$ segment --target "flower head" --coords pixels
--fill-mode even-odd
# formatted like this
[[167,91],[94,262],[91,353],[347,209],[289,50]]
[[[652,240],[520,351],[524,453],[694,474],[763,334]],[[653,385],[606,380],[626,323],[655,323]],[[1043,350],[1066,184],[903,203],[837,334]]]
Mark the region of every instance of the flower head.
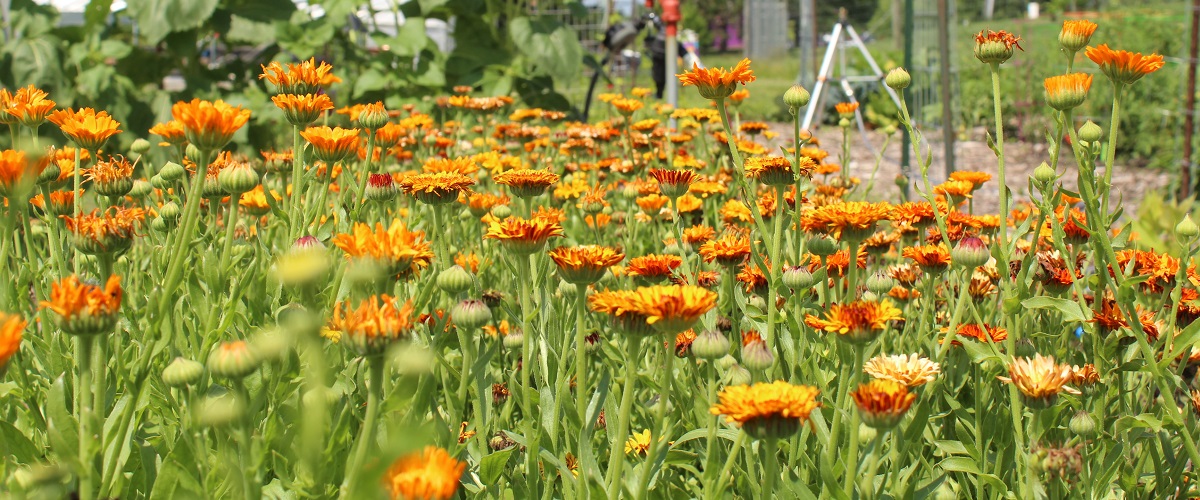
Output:
[[37,174],[34,170],[34,165],[29,161],[25,152],[17,150],[1,150],[0,155],[0,196],[8,197],[32,187]]
[[689,170],[650,169],[648,173],[650,177],[656,180],[663,195],[672,198],[677,198],[687,193],[692,183],[700,178],[699,174]]
[[467,192],[475,183],[475,179],[461,174],[443,172],[441,173],[423,173],[404,176],[398,183],[401,189],[407,194],[424,203],[433,205],[449,203],[456,201],[461,193]]
[[21,342],[23,331],[27,323],[21,316],[13,314],[7,314],[0,311],[0,374],[3,374],[9,361],[19,348]]
[[749,66],[750,59],[742,59],[730,71],[722,68],[701,68],[694,63],[692,70],[682,74],[676,75],[683,86],[696,86],[702,97],[713,100],[726,98],[733,94],[738,84],[746,84],[753,82],[756,78]]
[[145,218],[145,210],[138,208],[111,207],[101,214],[97,208],[89,214],[81,214],[77,217],[63,216],[68,229],[73,233],[75,245],[82,252],[94,255],[110,253],[119,253],[129,248],[136,233],[137,225]]
[[1097,28],[1097,24],[1087,20],[1065,20],[1058,38],[1061,46],[1072,55],[1087,46],[1091,37]]
[[640,432],[633,432],[625,444],[625,453],[628,455],[645,456],[647,454],[652,442],[651,431],[647,429]]
[[909,392],[908,386],[894,381],[877,379],[861,385],[851,394],[866,425],[879,429],[888,429],[893,427],[900,421],[916,399],[916,395]]
[[1129,85],[1137,81],[1146,75],[1161,69],[1164,65],[1163,57],[1158,54],[1145,55],[1122,50],[1114,50],[1110,48],[1105,43],[1097,47],[1088,47],[1085,53],[1087,57],[1097,64],[1102,72],[1115,84]]
[[659,286],[641,287],[632,291],[607,291],[595,293],[588,297],[588,305],[593,311],[611,315],[627,333],[647,335],[656,332],[675,334],[689,328],[706,312],[715,306],[716,294],[704,288],[688,285],[657,285]]
[[182,125],[187,139],[200,150],[215,151],[225,146],[232,138],[233,134],[248,122],[251,111],[238,106],[232,106],[221,100],[212,102],[195,99],[189,102],[179,101],[172,106],[172,117]]
[[1065,75],[1054,76],[1044,80],[1045,95],[1047,103],[1054,109],[1062,111],[1073,109],[1083,103],[1086,99],[1093,79],[1092,75],[1083,73],[1073,73]]
[[1059,393],[1064,391],[1075,395],[1080,392],[1066,385],[1072,381],[1074,373],[1070,365],[1056,363],[1054,357],[1037,354],[1034,358],[1015,358],[1009,367],[1009,377],[996,377],[1005,382],[1014,384],[1021,393],[1026,404],[1032,408],[1037,409],[1047,408],[1055,402]]
[[657,282],[662,281],[670,277],[674,270],[682,264],[682,258],[675,255],[668,255],[650,254],[648,255],[632,258],[626,266],[626,274],[644,279],[648,281]]
[[857,301],[844,304],[832,304],[824,315],[824,319],[811,315],[806,315],[804,321],[810,327],[830,333],[837,333],[840,339],[844,339],[851,342],[867,342],[875,338],[889,327],[892,321],[903,319],[901,311],[892,305],[890,301],[884,300],[879,302],[869,301]]
[[24,126],[34,128],[43,123],[49,113],[54,110],[56,103],[48,98],[48,93],[31,85],[17,90],[6,99],[7,103],[0,102],[5,105],[3,109],[0,109],[0,113],[13,117]]
[[529,219],[514,216],[510,216],[502,220],[484,217],[488,225],[484,238],[497,240],[505,247],[519,255],[527,255],[540,251],[551,237],[560,237],[564,235],[563,229],[559,220],[535,216]]
[[751,239],[749,233],[744,231],[727,231],[719,238],[705,242],[699,247],[698,252],[706,262],[716,262],[723,266],[730,267],[742,264],[751,253]]
[[541,195],[551,186],[558,182],[560,178],[557,174],[544,170],[521,169],[507,171],[497,175],[493,178],[497,184],[508,186],[514,195],[521,198],[530,198]]
[[328,95],[323,94],[280,94],[272,96],[271,100],[283,112],[289,124],[302,127],[311,124],[327,110],[333,109],[334,105]]
[[986,64],[1002,64],[1012,57],[1015,48],[1023,50],[1019,43],[1021,38],[1003,30],[998,31],[986,30],[975,35],[976,42],[974,53],[978,60]]
[[882,354],[867,361],[863,367],[863,371],[877,379],[891,380],[909,387],[916,387],[933,381],[940,372],[940,365],[922,356],[915,354],[886,355]]
[[122,294],[119,275],[110,276],[103,287],[81,282],[77,275],[71,275],[52,284],[49,300],[40,302],[41,307],[55,312],[59,325],[67,333],[77,335],[92,335],[111,330],[116,321],[120,309]]
[[885,202],[875,203],[860,201],[830,203],[816,208],[802,218],[802,229],[811,232],[821,232],[844,239],[865,239],[873,233],[876,225],[879,221],[888,218],[892,211],[891,206]]
[[414,309],[410,300],[396,308],[396,299],[387,295],[374,296],[360,302],[357,307],[353,307],[347,302],[341,302],[334,309],[333,314],[329,321],[328,329],[341,332],[339,343],[344,343],[352,348],[360,355],[366,356],[383,354],[391,343],[407,337],[415,325],[413,318]]
[[359,129],[345,129],[338,127],[318,126],[320,127],[309,127],[299,134],[311,144],[315,157],[330,164],[339,162],[349,157],[357,151],[359,140]]
[[341,79],[332,74],[332,66],[325,62],[316,63],[314,57],[298,63],[289,63],[285,67],[278,62],[274,61],[265,66],[261,66],[263,72],[258,79],[265,79],[273,85],[279,94],[315,94],[334,83],[341,82]]
[[166,122],[159,123],[150,128],[148,132],[151,134],[157,135],[162,138],[163,144],[171,146],[176,146],[186,142],[185,130],[181,122],[174,120],[170,120]]
[[63,133],[73,141],[78,147],[92,151],[96,151],[111,137],[121,132],[120,123],[116,121],[105,111],[98,112],[91,108],[82,108],[77,111],[69,109],[60,110],[50,114],[47,119],[59,127]]
[[[770,186],[782,186],[791,185],[798,181],[793,169],[792,162],[787,158],[775,156],[758,156],[746,159],[744,167],[746,175]],[[806,157],[801,157],[798,172],[799,176],[803,178],[810,177],[815,164],[812,160]]]
[[385,265],[391,274],[406,277],[415,275],[428,266],[433,258],[432,245],[426,240],[424,231],[408,231],[402,220],[396,219],[386,228],[377,222],[374,226],[355,222],[351,233],[336,235],[332,240],[333,244],[344,251],[348,258],[361,258],[372,259]]
[[458,489],[461,476],[468,464],[452,457],[442,448],[428,446],[418,453],[413,453],[397,459],[386,471],[383,478],[384,485],[393,500],[447,500],[453,497]]
[[740,426],[748,433],[756,437],[785,437],[795,433],[803,422],[807,420],[812,411],[822,405],[816,398],[820,392],[816,387],[790,384],[782,380],[770,383],[757,383],[753,385],[735,385],[724,388],[718,395],[719,402],[710,408],[711,414],[724,416],[726,420]]
[[610,267],[622,261],[625,256],[621,249],[595,245],[584,245],[586,246],[560,247],[550,250],[549,255],[558,268],[560,276],[569,283],[586,285],[594,283],[600,280]]

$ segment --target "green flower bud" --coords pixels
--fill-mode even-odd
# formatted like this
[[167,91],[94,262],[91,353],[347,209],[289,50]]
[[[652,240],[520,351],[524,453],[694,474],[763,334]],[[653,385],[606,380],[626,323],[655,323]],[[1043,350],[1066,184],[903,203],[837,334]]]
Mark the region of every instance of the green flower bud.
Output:
[[482,300],[473,299],[469,299],[460,302],[451,308],[450,314],[453,322],[457,327],[469,330],[474,330],[483,326],[492,320],[492,315],[490,310]]
[[264,361],[269,362],[278,362],[282,361],[288,357],[292,346],[292,340],[289,336],[286,331],[272,328],[260,331],[251,340],[251,344],[254,351],[259,354],[260,358]]
[[850,119],[846,118],[840,118],[838,122],[838,126],[842,128],[848,128],[852,125]]
[[39,185],[45,185],[57,182],[58,178],[61,174],[61,169],[55,162],[51,161],[42,171],[35,182]]
[[885,78],[885,84],[889,87],[895,90],[902,90],[908,87],[911,83],[911,76],[903,67],[897,67],[888,72]]
[[1081,141],[1094,142],[1100,140],[1103,136],[1104,133],[1102,128],[1090,120],[1088,120],[1078,129],[1078,136]]
[[161,233],[165,233],[174,227],[174,226],[166,221],[161,217],[156,217],[150,221],[150,225],[151,229],[157,232]]
[[991,256],[988,248],[981,239],[975,236],[968,236],[961,239],[951,251],[951,260],[953,264],[970,269],[985,265]]
[[509,349],[519,349],[523,346],[525,339],[522,331],[518,328],[515,327],[510,330],[509,334],[503,336],[502,342],[504,346]]
[[745,368],[735,363],[727,369],[726,374],[728,385],[744,385],[749,384],[752,380],[751,373]]
[[438,287],[451,295],[457,295],[470,289],[474,282],[472,274],[459,265],[455,265],[439,273],[436,279]]
[[199,405],[194,418],[197,425],[203,427],[226,427],[240,420],[245,412],[245,402],[231,394],[205,398]]
[[1200,227],[1192,220],[1188,214],[1185,214],[1185,216],[1175,227],[1175,231],[1177,236],[1182,239],[1189,240],[1194,238],[1198,235],[1200,235]]
[[176,357],[162,372],[162,379],[168,386],[175,387],[180,387],[194,384],[199,381],[204,372],[204,366],[198,362],[180,357]]
[[238,195],[252,190],[259,184],[260,180],[257,172],[247,164],[239,164],[228,168],[222,169],[217,176],[218,183],[222,191],[230,195]]
[[731,343],[729,339],[719,331],[713,330],[706,330],[697,335],[691,346],[691,350],[694,356],[701,359],[716,359],[724,356],[728,354]]
[[139,155],[143,155],[148,152],[152,145],[148,140],[141,138],[137,138],[131,145],[131,152]]
[[216,346],[208,358],[207,365],[210,372],[216,377],[235,379],[243,378],[256,370],[261,362],[260,355],[246,341],[234,341],[224,342]]
[[810,253],[819,257],[826,257],[835,254],[838,250],[838,244],[835,240],[824,235],[816,235],[809,239],[807,248]]
[[491,209],[491,214],[495,217],[502,219],[509,217],[512,213],[511,209],[506,205],[497,205]]
[[185,149],[185,157],[194,161],[199,161],[201,152],[199,148],[193,144],[189,143]]
[[181,216],[181,208],[173,201],[169,201],[159,208],[158,212],[160,217],[170,222],[178,221]]
[[775,356],[765,342],[755,341],[743,346],[741,354],[742,363],[748,370],[761,371],[769,368],[775,363]]
[[1049,166],[1046,162],[1042,162],[1035,170],[1033,174],[1034,179],[1037,184],[1048,185],[1057,179],[1057,174],[1054,169]]
[[132,186],[127,195],[141,199],[148,195],[152,192],[154,187],[147,181],[143,179],[135,179]]
[[397,196],[398,192],[394,179],[390,174],[379,174],[373,173],[369,175],[364,193],[367,199],[378,202],[384,202],[392,200]]
[[1085,411],[1080,411],[1071,418],[1069,425],[1069,429],[1075,434],[1085,439],[1093,437],[1097,434],[1096,429],[1096,420],[1089,414]]
[[174,186],[174,182],[166,178],[161,175],[154,175],[150,180],[150,185],[154,188],[162,190],[166,190]]
[[815,283],[815,279],[811,272],[806,268],[801,266],[796,266],[785,269],[782,275],[782,283],[796,293],[802,292],[810,288]]
[[784,103],[791,109],[793,113],[800,108],[808,105],[811,99],[811,95],[807,89],[800,85],[793,85],[784,93],[783,98]]
[[878,295],[885,295],[897,285],[897,281],[884,271],[877,271],[868,278],[866,282],[866,289]]
[[178,163],[172,162],[168,162],[162,166],[157,175],[161,176],[164,179],[171,182],[177,181],[183,178],[186,174],[186,169]]

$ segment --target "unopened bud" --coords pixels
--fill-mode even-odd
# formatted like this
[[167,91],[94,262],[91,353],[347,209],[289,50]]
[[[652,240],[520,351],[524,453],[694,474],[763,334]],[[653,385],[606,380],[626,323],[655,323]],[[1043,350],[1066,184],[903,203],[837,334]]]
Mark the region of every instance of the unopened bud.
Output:
[[911,76],[903,67],[898,67],[891,70],[885,77],[885,84],[889,87],[895,90],[902,90],[908,87],[911,83]]
[[1099,126],[1090,120],[1088,120],[1085,124],[1080,127],[1078,133],[1079,140],[1090,142],[1094,142],[1100,140],[1103,136],[1103,129]]

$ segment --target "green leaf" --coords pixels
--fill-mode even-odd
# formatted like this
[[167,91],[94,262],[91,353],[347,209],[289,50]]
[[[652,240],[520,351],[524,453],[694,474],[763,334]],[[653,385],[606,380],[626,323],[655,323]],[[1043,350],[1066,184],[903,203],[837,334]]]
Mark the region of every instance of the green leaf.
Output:
[[383,90],[387,87],[388,77],[374,69],[368,69],[360,74],[355,80],[352,96],[355,100],[367,93]]
[[37,449],[29,439],[19,430],[6,421],[0,420],[0,449],[2,449],[12,458],[15,463],[22,464],[32,464],[40,460],[40,454]]
[[127,10],[132,17],[137,21],[141,33],[145,38],[145,42],[149,44],[156,44],[172,33],[197,28],[210,18],[218,4],[218,0],[191,0],[187,1],[165,0],[129,0]]
[[504,450],[492,453],[484,457],[480,462],[480,478],[483,484],[488,485],[497,484],[512,454],[518,448],[514,446]]
[[1090,318],[1085,311],[1076,302],[1061,298],[1039,296],[1026,299],[1020,304],[1027,309],[1054,309],[1059,311],[1063,316],[1063,321],[1070,322],[1082,322],[1086,321]]
[[959,472],[974,475],[986,482],[997,491],[1006,491],[1004,483],[996,476],[992,474],[981,472],[978,468],[975,461],[967,457],[954,456],[943,460],[938,466],[948,472]]
[[164,460],[153,488],[149,496],[149,500],[167,500],[201,498],[202,488],[193,470],[196,460],[185,439],[180,441]]
[[1124,416],[1118,419],[1115,425],[1115,433],[1120,434],[1125,431],[1137,428],[1148,429],[1156,433],[1162,431],[1162,421],[1151,414],[1142,414],[1134,416]]
[[77,420],[66,407],[71,400],[67,398],[64,380],[64,376],[59,376],[51,386],[46,403],[46,410],[48,422],[48,434],[51,446],[60,459],[66,461],[77,462],[79,453],[78,446],[79,441]]
[[527,56],[534,66],[534,74],[546,75],[559,80],[565,80],[573,77],[581,71],[583,52],[574,31],[552,19],[522,17],[513,20],[509,27],[511,39],[518,50]]
[[57,38],[50,36],[36,38],[23,38],[17,41],[11,47],[11,64],[13,81],[40,86],[61,84],[62,75],[59,56],[54,44],[58,42]]
[[241,42],[255,45],[269,43],[275,41],[275,35],[274,28],[270,23],[260,22],[241,16],[235,15],[231,17],[231,22],[229,30],[224,37],[231,42]]
[[85,25],[88,30],[96,26],[104,24],[111,10],[113,0],[92,0],[86,5],[84,13]]

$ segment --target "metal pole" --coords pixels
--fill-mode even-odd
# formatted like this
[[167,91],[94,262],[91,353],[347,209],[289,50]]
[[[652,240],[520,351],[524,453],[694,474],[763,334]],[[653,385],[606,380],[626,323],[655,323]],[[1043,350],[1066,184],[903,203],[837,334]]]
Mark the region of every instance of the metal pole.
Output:
[[842,24],[838,22],[835,26],[830,36],[830,41],[816,76],[816,81],[809,104],[806,110],[804,118],[801,125],[802,129],[809,129],[812,123],[815,114],[820,105],[826,85],[826,81],[831,73],[834,56],[839,42],[841,38]]
[[675,76],[678,70],[678,58],[677,25],[681,18],[678,0],[662,0],[663,14],[662,18],[665,24],[666,40],[666,100],[673,107],[678,107],[678,82]]
[[1179,199],[1186,199],[1192,191],[1192,182],[1191,178],[1194,129],[1194,119],[1196,111],[1195,97],[1197,84],[1197,59],[1200,54],[1200,0],[1193,0],[1192,5],[1188,65],[1185,98],[1185,115],[1183,145],[1182,151],[1183,155],[1180,174]]
[[944,157],[944,175],[948,179],[950,174],[955,171],[954,142],[955,136],[953,123],[953,103],[951,93],[951,72],[948,0],[937,0],[938,14],[939,63],[942,110]]

